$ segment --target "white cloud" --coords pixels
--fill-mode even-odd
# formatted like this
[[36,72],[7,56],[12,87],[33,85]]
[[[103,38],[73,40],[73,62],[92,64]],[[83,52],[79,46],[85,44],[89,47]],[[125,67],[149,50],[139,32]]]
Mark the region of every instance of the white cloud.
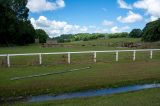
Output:
[[69,34],[84,33],[105,33],[109,32],[109,30],[105,28],[101,27],[97,27],[93,25],[86,26],[82,26],[73,24],[70,24],[64,21],[60,21],[50,20],[45,17],[45,16],[41,16],[37,19],[31,18],[30,20],[35,29],[41,29],[45,30],[50,37],[61,36],[59,35],[65,34]]
[[145,21],[146,23],[157,20],[158,18],[159,17],[151,16],[149,18],[145,19]]
[[55,10],[65,7],[65,4],[64,0],[56,0],[55,2],[51,2],[47,0],[28,0],[27,6],[30,10],[30,11],[34,13],[35,12],[39,12],[48,11]]
[[134,13],[131,11],[130,10],[126,17],[119,16],[117,19],[119,22],[126,23],[133,23],[139,21],[141,21],[143,18],[140,14]]
[[114,24],[114,22],[112,21],[104,20],[102,23],[102,25],[107,26],[113,26]]
[[121,8],[128,9],[132,9],[132,6],[128,4],[123,0],[119,0],[117,1],[120,7]]
[[160,17],[152,16],[150,17],[150,21],[154,21],[158,19]]
[[48,33],[50,37],[53,37],[58,36],[62,34],[70,34],[81,33],[85,33],[92,29],[96,29],[96,27],[93,28],[93,25],[92,28],[89,28],[89,26],[87,27],[88,26],[83,26],[68,24],[67,22],[63,21],[48,20],[45,16],[40,16],[37,20],[33,18],[30,19],[32,24],[33,25],[35,29],[43,29]]
[[136,8],[143,9],[145,10],[147,14],[151,16],[151,19],[153,19],[153,17],[160,17],[160,0],[140,0],[136,2],[132,5]]
[[56,3],[58,8],[62,8],[65,7],[65,3],[64,0],[57,0]]
[[112,33],[127,32],[129,32],[127,31],[131,28],[128,26],[121,27],[115,26],[111,28],[110,31]]
[[119,28],[116,26],[115,26],[111,28],[111,33],[115,33],[120,32]]

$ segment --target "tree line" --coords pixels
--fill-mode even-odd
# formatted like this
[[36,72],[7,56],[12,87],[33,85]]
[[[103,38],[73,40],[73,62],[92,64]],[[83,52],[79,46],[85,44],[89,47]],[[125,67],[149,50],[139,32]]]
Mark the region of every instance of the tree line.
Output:
[[84,33],[79,33],[77,34],[63,34],[60,36],[53,38],[54,39],[61,43],[67,42],[78,41],[85,41],[92,40],[105,37],[105,34],[93,33],[94,34]]
[[9,45],[13,44],[20,45],[24,45],[34,43],[36,38],[39,38],[41,42],[45,42],[44,39],[45,38],[49,37],[48,36],[45,32],[44,30],[35,30],[30,21],[28,18],[28,15],[29,9],[26,7],[28,0],[0,0],[0,45]]
[[80,41],[85,41],[97,39],[102,38],[127,38],[125,37],[132,38],[141,38],[142,41],[147,42],[152,42],[159,41],[160,39],[160,19],[158,19],[158,20],[147,23],[143,30],[139,29],[133,29],[130,33],[126,32],[118,33],[95,33],[91,34],[87,33],[71,34],[64,34],[58,37],[52,38],[55,39],[59,42],[63,43],[63,42]]
[[78,41],[86,41],[98,39],[105,38],[116,38],[127,37],[128,35],[128,33],[124,32],[122,33],[109,34],[107,33],[95,33],[89,34],[91,33],[85,33],[71,34],[63,34],[60,36],[53,38],[54,39],[61,43],[67,42]]
[[[44,30],[40,29],[34,29],[29,19],[28,18],[29,9],[26,7],[28,0],[0,0],[0,45],[8,45],[8,46],[12,44],[20,45],[24,45],[28,44],[35,43],[35,39],[39,39],[40,44],[41,43],[45,43],[47,38],[49,38],[47,34]],[[120,38],[124,37],[141,38],[142,40],[143,41],[148,42],[152,42],[159,41],[160,39],[160,19],[158,19],[158,20],[147,23],[143,30],[139,29],[134,29],[129,33],[126,32],[110,34],[106,33],[95,33],[91,34],[87,33],[71,34],[64,34],[58,37],[52,38],[58,40],[58,42],[62,42],[81,41],[85,41],[97,39],[102,38]]]

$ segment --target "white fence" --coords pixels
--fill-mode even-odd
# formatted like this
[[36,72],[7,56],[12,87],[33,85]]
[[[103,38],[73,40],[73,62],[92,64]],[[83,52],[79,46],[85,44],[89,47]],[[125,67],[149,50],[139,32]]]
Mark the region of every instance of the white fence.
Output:
[[42,55],[45,55],[54,54],[52,55],[57,54],[67,54],[68,56],[68,64],[72,63],[71,62],[71,54],[80,54],[89,53],[93,53],[93,62],[96,62],[97,60],[97,53],[114,53],[116,54],[115,59],[115,61],[119,61],[119,52],[133,52],[133,61],[137,60],[136,59],[136,52],[148,52],[146,51],[150,52],[150,59],[154,58],[153,57],[153,52],[156,51],[160,51],[160,49],[139,49],[135,50],[115,50],[99,51],[89,51],[73,52],[60,52],[44,53],[34,53],[18,54],[0,54],[0,57],[7,57],[7,66],[9,67],[11,66],[10,59],[11,56],[29,56],[34,55],[32,56],[36,55],[39,56],[39,63],[41,66],[42,62]]

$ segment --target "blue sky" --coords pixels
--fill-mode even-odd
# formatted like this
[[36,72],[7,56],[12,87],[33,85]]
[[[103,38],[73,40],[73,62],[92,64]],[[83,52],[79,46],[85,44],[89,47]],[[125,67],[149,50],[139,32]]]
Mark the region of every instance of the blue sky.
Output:
[[29,15],[29,17],[33,25],[36,29],[40,29],[39,28],[43,29],[48,33],[50,37],[58,36],[62,34],[77,33],[108,33],[125,32],[129,32],[134,28],[138,28],[142,29],[145,25],[147,22],[155,20],[160,17],[160,11],[159,13],[160,7],[160,0],[29,0],[27,6],[30,10]]

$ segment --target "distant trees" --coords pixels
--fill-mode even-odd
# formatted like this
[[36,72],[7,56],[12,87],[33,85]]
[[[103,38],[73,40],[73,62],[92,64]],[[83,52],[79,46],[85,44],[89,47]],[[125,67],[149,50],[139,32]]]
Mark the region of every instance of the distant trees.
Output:
[[39,39],[39,43],[46,43],[47,38],[49,38],[48,34],[43,30],[41,29],[36,29],[36,39],[37,37]]
[[64,42],[79,41],[85,41],[92,40],[100,38],[103,38],[107,35],[105,34],[95,33],[91,34],[87,33],[80,33],[76,34],[64,34],[58,37],[53,38],[55,39],[59,42],[64,43]]
[[123,38],[128,37],[128,33],[127,32],[123,32],[121,33],[115,33],[111,34],[113,33],[107,35],[109,39],[110,38]]
[[94,34],[84,33],[78,33],[80,34],[75,34],[75,37],[74,35],[73,40],[78,41],[82,40],[83,41],[93,40],[96,39],[100,38],[105,37],[105,34],[93,33]]
[[144,41],[150,42],[159,41],[160,39],[160,19],[157,20],[152,22],[147,23],[144,29],[143,28],[142,39]]
[[67,42],[71,42],[71,40],[72,40],[74,35],[70,34],[63,34],[57,37],[53,38],[54,39],[61,43]]
[[134,38],[138,38],[142,37],[142,30],[140,29],[134,29],[129,33],[129,37]]
[[64,42],[77,41],[85,41],[101,38],[124,38],[128,37],[135,38],[142,38],[142,41],[149,42],[151,42],[160,41],[160,17],[158,20],[151,22],[147,23],[143,30],[139,29],[134,29],[129,33],[125,32],[119,33],[112,33],[108,34],[94,33],[92,34],[86,33],[72,34],[62,35],[59,37],[53,38],[56,39],[60,42]]
[[14,44],[23,45],[31,43],[34,43],[35,35],[35,31],[32,25],[28,19],[28,14],[29,10],[26,6],[27,4],[27,0],[1,0],[0,3],[0,44],[5,45]]

